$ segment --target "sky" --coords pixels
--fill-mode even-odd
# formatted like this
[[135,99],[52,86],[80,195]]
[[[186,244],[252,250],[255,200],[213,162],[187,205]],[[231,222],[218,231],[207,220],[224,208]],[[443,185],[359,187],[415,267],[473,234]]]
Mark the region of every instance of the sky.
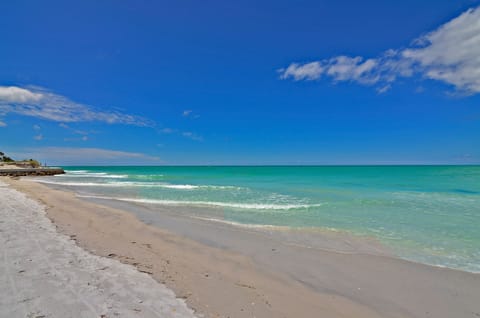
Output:
[[351,0],[321,1],[317,0],[213,1],[180,0],[174,1],[95,1],[18,0],[0,2],[0,150],[16,159],[35,158],[49,165],[205,165],[336,164],[480,164],[480,0],[363,1]]

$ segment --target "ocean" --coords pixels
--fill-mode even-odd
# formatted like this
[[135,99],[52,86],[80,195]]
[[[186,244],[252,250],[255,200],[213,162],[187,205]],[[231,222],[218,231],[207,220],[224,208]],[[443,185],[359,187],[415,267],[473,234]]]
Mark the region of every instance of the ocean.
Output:
[[354,236],[373,238],[385,246],[400,258],[431,265],[447,267],[470,272],[480,272],[480,166],[209,166],[181,167],[163,166],[89,167],[64,167],[67,173],[59,176],[36,179],[41,182],[67,188],[76,192],[79,197],[120,201],[148,205],[153,211],[160,205],[176,206],[181,210],[207,220],[223,222],[238,226],[270,229],[274,227],[301,230],[317,229],[327,231],[344,232]]

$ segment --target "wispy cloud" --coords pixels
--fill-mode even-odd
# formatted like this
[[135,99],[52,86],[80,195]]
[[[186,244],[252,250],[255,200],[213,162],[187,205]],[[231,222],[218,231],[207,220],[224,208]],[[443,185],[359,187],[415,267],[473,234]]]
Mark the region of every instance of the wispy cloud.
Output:
[[34,124],[32,127],[35,132],[36,130],[37,135],[34,135],[33,138],[34,140],[39,141],[43,140],[44,137],[42,133],[40,133],[41,129],[41,128],[38,124]]
[[424,78],[443,82],[451,85],[459,92],[463,94],[475,94],[480,92],[480,7],[468,10],[435,30],[420,37],[413,41],[411,46],[407,48],[394,50],[388,50],[377,57],[368,59],[361,57],[338,56],[327,59],[305,63],[292,63],[287,67],[279,70],[281,79],[305,80],[309,81],[323,78],[329,78],[336,82],[346,81],[355,82],[364,85],[376,86],[378,92],[382,93],[388,90],[393,82],[400,77],[411,77],[415,75],[419,75]]
[[164,134],[171,134],[177,131],[177,130],[170,128],[167,127],[165,128],[160,129],[160,132]]
[[203,137],[192,132],[183,132],[182,135],[183,136],[187,138],[191,139],[195,141],[202,141],[204,140]]
[[88,136],[81,136],[83,137],[75,138],[64,138],[64,141],[87,141],[89,140]]
[[[60,127],[73,133],[74,134],[81,135],[85,136],[82,138],[87,138],[82,140],[86,140],[89,138],[85,137],[90,134],[95,133],[94,131],[88,131],[80,130],[73,128],[68,125],[64,123],[60,123],[59,126]],[[66,138],[65,140],[76,140],[74,139],[70,139]]]
[[15,158],[35,158],[47,163],[52,164],[66,165],[85,164],[145,164],[160,163],[161,161],[159,157],[151,156],[143,153],[129,152],[98,148],[84,148],[62,147],[40,147],[36,148],[31,148],[20,151],[10,151]]
[[182,112],[182,116],[184,117],[188,117],[194,119],[196,119],[200,117],[200,115],[194,113],[193,110],[185,110]]
[[92,122],[97,121],[112,124],[122,124],[140,126],[146,127],[154,125],[154,122],[145,118],[115,111],[101,111],[96,109],[91,106],[72,101],[66,97],[59,95],[38,87],[33,88],[29,87],[25,88],[13,86],[0,86],[0,116],[12,113],[65,123],[72,122]]
[[478,164],[476,163],[480,162],[480,156],[469,153],[465,153],[457,156],[455,156],[452,158],[453,162],[459,163],[462,164]]
[[159,133],[166,134],[172,134],[180,136],[196,141],[203,142],[204,140],[204,138],[200,135],[197,134],[193,132],[187,131],[183,131],[166,127],[166,128],[161,129],[160,128]]

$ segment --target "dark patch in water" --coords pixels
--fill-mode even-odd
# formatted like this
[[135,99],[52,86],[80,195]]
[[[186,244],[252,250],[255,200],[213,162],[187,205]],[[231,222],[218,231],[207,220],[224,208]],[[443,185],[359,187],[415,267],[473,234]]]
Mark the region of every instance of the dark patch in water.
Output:
[[453,189],[453,192],[467,194],[479,194],[480,192],[470,190],[460,189]]

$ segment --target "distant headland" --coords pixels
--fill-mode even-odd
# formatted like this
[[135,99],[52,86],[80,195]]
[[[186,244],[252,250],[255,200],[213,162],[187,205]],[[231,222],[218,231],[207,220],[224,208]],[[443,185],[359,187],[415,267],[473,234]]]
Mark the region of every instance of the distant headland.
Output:
[[43,176],[52,175],[63,174],[65,173],[63,169],[43,166],[36,159],[15,160],[8,156],[0,150],[0,176],[9,176],[13,177],[28,176]]

